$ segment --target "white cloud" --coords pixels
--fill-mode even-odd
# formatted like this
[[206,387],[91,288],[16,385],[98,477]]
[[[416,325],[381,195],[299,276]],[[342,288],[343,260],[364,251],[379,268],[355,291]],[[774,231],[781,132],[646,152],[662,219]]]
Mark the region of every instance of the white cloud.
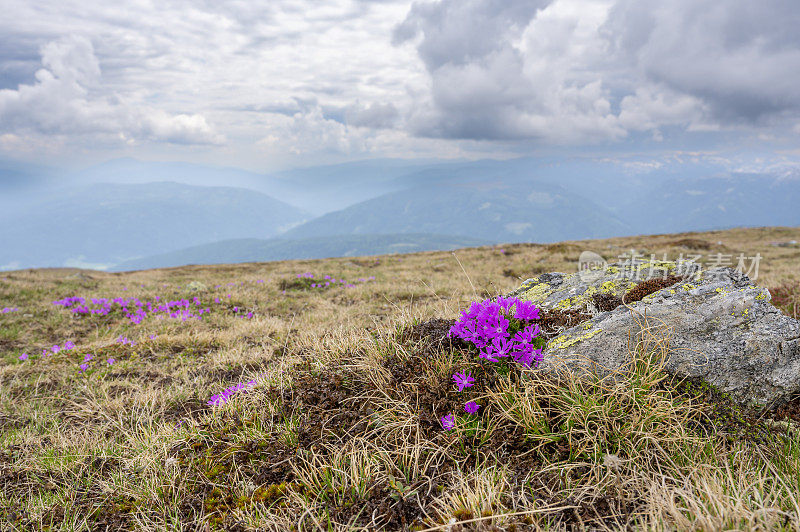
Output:
[[69,38],[47,43],[41,50],[43,68],[35,73],[35,83],[21,85],[16,89],[0,89],[0,130],[13,134],[20,132],[48,135],[63,135],[93,137],[135,142],[144,141],[169,142],[185,144],[214,144],[223,142],[223,138],[212,130],[203,116],[196,114],[173,114],[151,107],[128,104],[111,96],[97,95],[97,88],[102,82],[101,70],[91,43],[87,38],[74,36]]
[[617,0],[604,31],[620,57],[626,60],[632,75],[640,75],[650,82],[704,102],[715,118],[725,122],[757,122],[777,113],[800,110],[800,93],[796,90],[800,79],[800,11],[796,0],[763,0],[759,2],[748,0]]

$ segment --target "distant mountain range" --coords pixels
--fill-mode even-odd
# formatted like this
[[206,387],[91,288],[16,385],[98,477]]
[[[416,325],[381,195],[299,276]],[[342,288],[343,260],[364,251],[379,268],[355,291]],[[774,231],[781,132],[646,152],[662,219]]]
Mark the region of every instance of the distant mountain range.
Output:
[[740,226],[800,226],[800,174],[763,175],[739,173],[698,179],[676,179],[654,184],[631,201],[621,211],[630,227],[647,234],[700,230],[721,229]]
[[262,240],[256,239],[235,239],[197,246],[124,262],[114,267],[114,271],[124,271],[178,266],[190,264],[207,264],[276,261],[280,260],[379,255],[395,253],[408,253],[421,251],[442,250],[491,245],[491,241],[474,238],[429,234],[415,234],[378,235],[342,235],[330,237],[318,237],[293,240],[279,239]]
[[54,169],[0,161],[0,269],[59,266],[144,268],[188,263],[231,262],[394,252],[404,245],[408,250],[441,249],[495,242],[552,242],[565,240],[726,228],[735,226],[800,225],[800,166],[791,164],[760,172],[731,172],[714,158],[672,156],[661,159],[641,157],[600,158],[533,158],[453,162],[385,159],[299,169],[268,175],[244,170],[187,163],[154,163],[122,158],[63,176]]
[[294,228],[282,235],[286,238],[305,238],[317,235],[426,232],[468,236],[502,242],[527,241],[548,242],[569,239],[602,237],[623,234],[631,229],[607,209],[559,186],[546,183],[529,183],[525,185],[492,180],[487,182],[468,181],[460,182],[443,182],[421,185],[411,189],[386,194],[320,217]]
[[38,266],[69,266],[105,268],[128,259],[174,250],[183,247],[233,238],[252,237],[268,238],[310,216],[294,207],[254,191],[227,187],[199,187],[173,183],[150,183],[141,185],[101,184],[63,189],[46,195],[31,203],[5,210],[0,216],[0,268],[10,269]]

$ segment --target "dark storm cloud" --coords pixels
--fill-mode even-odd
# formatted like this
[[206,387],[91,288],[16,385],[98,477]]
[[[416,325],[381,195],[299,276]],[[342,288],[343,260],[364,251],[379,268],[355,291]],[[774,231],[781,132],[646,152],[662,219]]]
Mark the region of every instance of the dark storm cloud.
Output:
[[424,136],[477,139],[526,137],[535,134],[520,117],[538,104],[530,95],[531,82],[524,74],[524,55],[514,44],[539,10],[553,0],[443,0],[438,2],[415,3],[406,18],[394,31],[393,42],[398,45],[418,38],[417,51],[431,77],[433,110],[420,112],[411,118],[410,125],[415,132]]
[[0,35],[0,89],[16,89],[20,84],[33,82],[35,71],[41,67],[41,57],[39,51],[40,45],[33,39],[27,39],[9,35]]
[[800,106],[800,3],[795,0],[727,0],[556,0],[519,1],[509,0],[442,0],[415,4],[393,34],[394,44],[413,43],[431,79],[428,106],[410,116],[408,126],[418,135],[459,139],[545,139],[575,143],[598,139],[619,140],[634,131],[652,131],[657,138],[661,127],[705,128],[752,125],[789,129],[797,123]]
[[429,70],[435,70],[445,65],[462,65],[478,61],[490,55],[510,48],[511,40],[525,28],[539,10],[552,2],[552,0],[443,0],[438,2],[414,4],[405,20],[395,29],[393,40],[397,45],[421,34],[423,38],[418,47],[419,54]]
[[800,107],[800,29],[800,4],[795,0],[728,0],[721,2],[714,0],[620,0],[612,9],[604,31],[614,45],[616,51],[649,80],[663,84],[676,91],[697,97],[709,105],[714,117],[724,121],[756,121],[784,111],[797,112]]

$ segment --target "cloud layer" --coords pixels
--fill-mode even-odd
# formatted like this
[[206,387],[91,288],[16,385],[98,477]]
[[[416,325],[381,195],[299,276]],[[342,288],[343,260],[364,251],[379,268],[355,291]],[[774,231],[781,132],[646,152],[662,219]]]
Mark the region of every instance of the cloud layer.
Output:
[[39,152],[53,149],[114,152],[186,150],[228,160],[301,162],[380,155],[421,156],[471,156],[521,152],[553,145],[579,148],[588,144],[623,146],[717,138],[728,143],[732,134],[794,142],[800,130],[800,7],[795,0],[727,0],[461,0],[335,0],[318,5],[298,0],[259,2],[169,0],[158,4],[130,0],[111,7],[72,0],[10,1],[0,25],[0,148],[13,152],[26,145]]
[[17,136],[30,133],[56,137],[73,135],[91,137],[96,140],[115,141],[130,143],[149,141],[185,144],[218,144],[223,142],[223,137],[213,131],[201,114],[170,114],[160,109],[127,103],[116,98],[96,94],[95,90],[102,82],[101,70],[90,41],[84,37],[72,36],[45,44],[41,50],[42,69],[35,71],[35,83],[19,85],[17,89],[0,89],[0,132]]

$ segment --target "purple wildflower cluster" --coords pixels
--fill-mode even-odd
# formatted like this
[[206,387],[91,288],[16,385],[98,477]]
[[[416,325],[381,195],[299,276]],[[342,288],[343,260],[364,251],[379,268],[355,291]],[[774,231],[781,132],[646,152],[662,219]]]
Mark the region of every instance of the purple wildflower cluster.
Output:
[[[473,344],[478,350],[478,357],[486,361],[498,363],[506,359],[512,360],[527,367],[537,366],[542,359],[542,349],[536,346],[542,343],[539,326],[530,322],[539,319],[539,310],[533,303],[513,298],[499,297],[495,300],[487,299],[479,303],[474,301],[468,310],[462,312],[461,316],[451,328],[448,334],[452,337],[457,337]],[[453,380],[459,392],[474,385],[475,380],[471,373],[463,372],[453,374]],[[452,430],[455,426],[455,420],[452,413],[441,418],[442,426],[447,430]],[[470,400],[464,407],[465,412],[473,415],[478,412],[480,405]]]
[[50,356],[57,353],[61,351],[68,351],[73,349],[76,347],[74,343],[68,340],[61,346],[57,345],[59,344],[54,345],[49,349],[43,349],[42,356]]
[[240,383],[227,388],[218,394],[212,395],[207,404],[210,406],[220,406],[225,404],[231,396],[240,392],[246,392],[253,388],[256,384],[256,380],[252,380],[246,383]]
[[[49,348],[42,349],[41,357],[49,357],[57,353],[64,351],[70,351],[76,348],[75,343],[68,339],[63,345],[56,344]],[[23,352],[18,358],[19,360],[24,361],[29,359],[30,357],[27,352]]]
[[244,312],[246,309],[238,307],[239,306],[234,306],[232,310],[236,317],[244,319],[252,319],[253,317],[253,311],[248,311],[245,315]]
[[[327,288],[331,286],[341,286],[347,288],[351,288],[356,286],[356,284],[361,284],[374,281],[376,277],[372,276],[367,278],[360,278],[352,282],[342,279],[337,279],[330,275],[326,275],[318,279],[318,282],[311,283],[310,288]],[[313,273],[309,272],[297,274],[297,278],[304,279],[316,279]]]
[[130,340],[128,337],[120,335],[116,340],[116,344],[117,343],[124,345],[128,345],[135,346],[136,342]]
[[[46,358],[51,356],[57,353],[75,350],[77,346],[74,342],[68,340],[62,344],[64,345],[55,344],[50,348],[43,349],[41,357]],[[81,364],[78,365],[78,373],[85,373],[89,368],[89,364],[94,358],[94,354],[85,354]],[[19,360],[24,362],[31,358],[27,352],[24,352],[18,356]],[[114,364],[116,360],[110,357],[107,361],[109,366]],[[128,343],[135,344],[125,338],[126,342],[120,342],[121,337],[117,341],[121,343]]]
[[0,314],[5,314],[19,311],[19,308],[15,307],[6,307],[1,309],[0,310]]
[[211,307],[205,307],[199,298],[183,299],[165,302],[161,302],[160,297],[156,296],[153,301],[143,301],[137,298],[91,298],[89,303],[84,297],[70,297],[55,301],[52,303],[68,309],[74,314],[105,316],[113,312],[120,312],[134,324],[140,324],[150,315],[156,316],[159,320],[167,317],[184,321],[194,318],[200,320],[203,315],[211,312]]
[[498,297],[496,301],[488,299],[479,303],[473,302],[469,310],[463,312],[460,318],[452,327],[449,334],[474,344],[478,349],[480,358],[493,362],[499,362],[500,358],[509,357],[528,367],[541,361],[541,349],[535,349],[533,342],[539,333],[539,325],[524,323],[539,319],[538,309],[533,303],[513,298]]
[[[84,356],[83,363],[79,364],[79,369],[78,373],[85,373],[89,369],[90,365],[89,363],[95,358],[92,354],[87,354]],[[117,361],[113,358],[107,358],[106,363],[111,366]]]

